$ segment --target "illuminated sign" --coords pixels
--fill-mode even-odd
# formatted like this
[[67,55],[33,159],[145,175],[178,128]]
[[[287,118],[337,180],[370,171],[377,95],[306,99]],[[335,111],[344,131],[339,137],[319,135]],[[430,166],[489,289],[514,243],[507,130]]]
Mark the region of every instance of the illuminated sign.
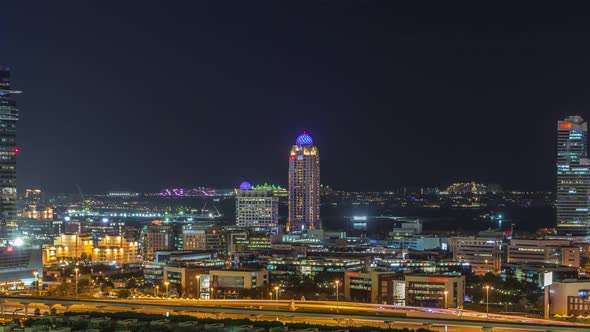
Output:
[[572,123],[567,122],[563,122],[559,124],[560,129],[571,129],[572,127]]
[[544,275],[544,286],[550,286],[553,282],[553,272],[545,272]]

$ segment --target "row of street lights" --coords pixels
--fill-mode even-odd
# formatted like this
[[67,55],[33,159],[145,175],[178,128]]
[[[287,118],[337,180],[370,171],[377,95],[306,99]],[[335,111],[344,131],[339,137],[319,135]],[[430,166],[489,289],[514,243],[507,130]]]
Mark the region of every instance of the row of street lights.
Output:
[[[336,287],[336,308],[337,314],[339,311],[339,289],[340,281],[338,280],[337,279],[334,283]],[[276,293],[275,298],[275,304],[276,310],[278,310],[278,306],[279,294],[280,287],[279,286],[275,286],[274,289]],[[270,292],[269,294],[271,301],[272,299],[272,292]]]

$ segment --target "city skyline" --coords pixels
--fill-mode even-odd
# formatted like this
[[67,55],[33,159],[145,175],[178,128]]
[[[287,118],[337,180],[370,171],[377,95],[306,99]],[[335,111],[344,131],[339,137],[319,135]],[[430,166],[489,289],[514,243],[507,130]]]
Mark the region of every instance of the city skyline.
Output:
[[[148,192],[171,186],[202,186],[233,187],[245,180],[286,184],[283,147],[304,129],[313,132],[323,149],[323,183],[344,190],[384,190],[405,186],[430,186],[470,180],[498,183],[505,187],[527,190],[555,190],[553,123],[573,113],[589,118],[584,76],[590,66],[585,56],[587,30],[579,13],[568,13],[560,24],[548,24],[555,8],[537,5],[532,16],[528,6],[516,5],[510,13],[490,11],[467,15],[472,8],[447,6],[424,8],[408,4],[309,4],[301,6],[237,4],[229,9],[213,4],[175,4],[162,8],[154,3],[118,4],[116,16],[107,3],[94,3],[90,12],[85,5],[66,1],[61,5],[9,3],[0,15],[2,63],[12,67],[14,85],[25,92],[17,99],[23,114],[19,124],[19,189],[38,186],[50,192],[75,192],[78,184],[87,192],[100,192],[119,187]],[[345,170],[339,163],[353,150]],[[237,143],[245,137],[253,148]],[[362,179],[348,174],[364,174]]]
[[25,0],[7,3],[0,12],[0,313],[0,329],[35,330],[281,332],[348,330],[355,332],[450,331],[491,331],[590,330],[590,158],[588,154],[587,93],[589,25],[584,10],[547,3],[487,7],[482,3],[401,3],[382,1],[265,2],[99,1],[60,0],[48,3]]

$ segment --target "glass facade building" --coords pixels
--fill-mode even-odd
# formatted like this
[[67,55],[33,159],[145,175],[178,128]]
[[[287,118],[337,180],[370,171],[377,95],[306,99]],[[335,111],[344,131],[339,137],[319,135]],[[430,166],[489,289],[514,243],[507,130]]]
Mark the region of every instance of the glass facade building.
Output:
[[590,162],[587,149],[587,123],[579,116],[570,116],[557,123],[557,200],[556,204],[557,218],[557,228],[560,235],[583,236],[590,235]]
[[11,68],[0,66],[0,239],[12,239],[13,233],[16,229],[16,205],[17,201],[16,184],[16,155],[18,151],[16,144],[16,123],[18,119],[18,112],[13,95],[16,92],[11,90],[10,79]]
[[320,161],[319,152],[310,135],[305,132],[296,138],[296,144],[291,147],[289,159],[289,201],[288,222],[287,227],[289,232],[302,232],[308,229],[321,229],[320,212]]

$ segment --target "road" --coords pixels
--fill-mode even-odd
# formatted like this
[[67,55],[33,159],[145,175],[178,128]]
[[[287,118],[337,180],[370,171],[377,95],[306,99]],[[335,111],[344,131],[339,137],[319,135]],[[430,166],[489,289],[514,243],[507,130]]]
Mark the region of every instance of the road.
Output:
[[170,313],[215,318],[248,318],[254,320],[279,320],[289,322],[301,322],[339,326],[364,326],[410,328],[426,327],[436,331],[459,331],[463,332],[482,331],[482,327],[493,327],[493,331],[590,331],[589,325],[493,314],[488,318],[485,313],[470,311],[462,311],[459,316],[455,310],[451,310],[346,302],[324,301],[226,300],[204,300],[149,298],[123,300],[115,299],[92,299],[13,297],[0,297],[4,312],[12,313],[15,308],[22,308],[26,302],[29,314],[39,307],[41,311],[48,311],[52,306],[61,311],[86,311],[119,312],[124,308],[130,311],[159,314]]

